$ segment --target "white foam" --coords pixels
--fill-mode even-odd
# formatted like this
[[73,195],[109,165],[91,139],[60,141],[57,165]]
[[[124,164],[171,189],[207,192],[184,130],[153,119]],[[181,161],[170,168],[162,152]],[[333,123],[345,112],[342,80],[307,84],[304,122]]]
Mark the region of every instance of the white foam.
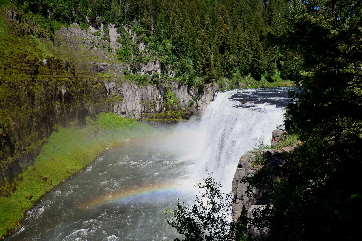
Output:
[[238,102],[228,99],[236,91],[230,91],[217,94],[216,98],[207,108],[199,123],[197,124],[188,123],[179,127],[183,131],[188,128],[193,131],[188,140],[189,152],[183,158],[195,161],[190,170],[190,178],[195,179],[195,183],[201,181],[211,172],[216,181],[221,183],[225,192],[230,192],[232,180],[237,165],[240,157],[246,152],[254,148],[261,142],[268,145],[270,144],[272,131],[283,124],[283,119],[284,109],[268,104],[254,104],[249,108],[235,108]]

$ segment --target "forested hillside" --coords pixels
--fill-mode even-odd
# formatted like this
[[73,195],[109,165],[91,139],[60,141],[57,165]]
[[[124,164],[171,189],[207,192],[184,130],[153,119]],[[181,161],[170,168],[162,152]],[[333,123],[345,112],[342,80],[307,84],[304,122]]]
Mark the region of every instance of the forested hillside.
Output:
[[[218,1],[214,0],[192,1],[168,1],[162,0],[142,1],[42,1],[2,0],[1,4],[0,29],[1,33],[0,58],[0,106],[1,162],[0,169],[8,179],[12,179],[30,164],[48,137],[59,126],[63,127],[71,125],[84,126],[86,117],[94,117],[101,112],[114,110],[115,103],[122,101],[123,96],[117,96],[122,90],[110,89],[108,82],[133,82],[138,85],[150,84],[165,96],[157,97],[163,104],[156,104],[151,101],[139,100],[151,109],[145,119],[162,112],[172,111],[162,116],[183,117],[188,110],[173,101],[175,97],[170,91],[170,81],[175,81],[181,85],[195,88],[195,91],[186,90],[192,95],[185,104],[189,109],[197,104],[200,94],[208,83],[216,83],[223,89],[257,86],[283,85],[282,79],[292,78],[298,73],[299,57],[292,51],[285,51],[277,45],[277,36],[281,36],[288,27],[283,22],[287,8],[286,1],[265,2],[261,1]],[[9,189],[8,185],[2,185],[3,192],[8,194]],[[150,65],[150,71],[139,71]],[[120,108],[118,115],[126,112]],[[19,159],[23,167],[18,166]],[[10,180],[0,180],[6,183]],[[154,106],[158,106],[156,112]]]
[[79,0],[73,1],[60,0],[52,1],[13,1],[25,11],[31,11],[50,29],[56,28],[60,25],[78,23],[85,28],[91,25],[97,28],[112,23],[117,25],[121,36],[119,41],[122,45],[117,51],[119,60],[130,64],[133,72],[139,64],[151,61],[160,61],[164,77],[175,77],[189,84],[194,85],[218,81],[223,78],[222,85],[229,84],[235,86],[241,77],[248,76],[258,80],[264,79],[271,82],[292,78],[296,74],[299,61],[298,56],[291,52],[282,52],[281,48],[277,46],[275,36],[279,36],[285,32],[287,25],[284,21],[284,16],[287,9],[287,1],[282,0],[268,1],[202,0],[198,1],[132,0],[120,1],[116,0],[94,1]]
[[[287,117],[290,124],[289,133],[298,136],[301,144],[289,157],[283,170],[284,176],[276,181],[268,175],[249,179],[251,185],[266,187],[271,191],[270,205],[253,220],[245,218],[249,223],[269,230],[267,240],[359,240],[362,227],[362,182],[360,176],[362,169],[362,2],[358,0],[268,0],[102,0],[0,0],[0,158],[0,168],[22,169],[9,165],[20,158],[29,163],[37,155],[51,133],[61,127],[72,126],[80,129],[85,126],[88,117],[95,118],[100,112],[111,111],[113,102],[120,99],[109,98],[104,80],[133,81],[139,85],[150,83],[158,88],[164,83],[166,105],[174,101],[174,95],[167,89],[171,80],[200,89],[207,84],[216,83],[223,89],[255,86],[256,83],[281,85],[285,79],[293,80],[300,88],[288,110]],[[108,45],[91,46],[86,38],[80,45],[86,46],[82,52],[71,50],[65,46],[74,44],[73,36],[60,42],[58,32],[69,30],[71,25],[77,30],[87,31]],[[1,185],[2,196],[9,196],[17,186],[0,179],[9,186]],[[110,28],[113,24],[117,30],[116,47],[110,48]],[[105,66],[118,66],[118,73],[97,71],[101,62]],[[156,70],[143,75],[138,70],[150,63],[160,67]],[[246,228],[237,230],[239,240],[248,240],[250,236]],[[21,220],[17,217],[10,222],[12,226],[2,227],[1,235],[5,234]],[[103,50],[101,58],[92,54],[93,49]],[[25,201],[31,203],[35,201],[28,195]],[[47,178],[40,180],[42,184],[51,182]],[[79,34],[77,41],[86,35]]]

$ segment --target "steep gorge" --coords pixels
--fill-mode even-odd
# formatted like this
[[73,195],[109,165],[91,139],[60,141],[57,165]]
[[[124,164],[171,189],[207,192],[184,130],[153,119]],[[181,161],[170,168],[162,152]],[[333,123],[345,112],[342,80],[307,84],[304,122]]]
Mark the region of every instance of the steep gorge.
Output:
[[[24,170],[31,165],[48,137],[59,127],[67,127],[71,126],[80,128],[86,124],[86,117],[95,118],[100,112],[113,112],[120,116],[138,119],[150,119],[154,120],[187,118],[192,114],[200,113],[203,109],[212,99],[214,94],[218,89],[217,85],[206,85],[201,88],[193,88],[174,81],[158,81],[144,83],[127,78],[122,70],[129,68],[124,63],[116,62],[114,54],[117,43],[113,40],[114,34],[110,40],[91,34],[98,30],[90,28],[88,32],[77,26],[63,28],[52,35],[37,25],[31,17],[24,15],[11,5],[1,9],[1,31],[5,33],[1,38],[0,97],[0,138],[1,159],[0,174],[0,195],[7,195],[12,189],[11,182]],[[147,63],[139,71],[151,71],[154,66]]]

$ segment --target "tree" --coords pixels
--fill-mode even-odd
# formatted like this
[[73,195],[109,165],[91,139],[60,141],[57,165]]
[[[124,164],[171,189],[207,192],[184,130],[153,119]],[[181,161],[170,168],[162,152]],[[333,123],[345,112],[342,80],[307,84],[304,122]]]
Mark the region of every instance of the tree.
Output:
[[183,203],[178,203],[177,207],[171,213],[167,211],[167,214],[172,216],[167,217],[167,222],[173,227],[177,229],[178,233],[185,235],[185,241],[224,240],[228,240],[231,236],[230,228],[231,222],[231,204],[232,200],[230,195],[221,193],[220,189],[221,185],[213,180],[212,176],[208,176],[204,181],[206,183],[200,183],[197,185],[201,190],[201,196],[196,196],[196,199],[194,203],[188,206]]
[[317,1],[296,1],[291,1],[290,17],[291,25],[290,31],[285,36],[285,47],[300,54],[304,60],[302,74],[297,82],[301,91],[295,95],[295,104],[290,105],[287,114],[288,119],[292,124],[290,131],[298,134],[303,144],[294,151],[293,156],[289,161],[284,170],[285,175],[280,181],[273,184],[272,207],[267,215],[263,216],[268,222],[269,234],[269,240],[360,240],[360,235],[357,230],[362,230],[362,181],[359,176],[362,171],[362,119],[360,115],[362,111],[362,48],[360,24],[362,20],[362,3],[356,0],[348,1],[335,1],[331,0]]
[[[53,0],[33,1],[15,0],[13,1],[27,11],[31,11],[40,18],[54,21],[45,21],[51,26],[55,21],[67,24],[77,23],[84,27],[90,24],[99,27],[103,24],[113,23],[119,27],[128,26],[142,43],[153,41],[152,45],[162,46],[165,39],[173,44],[172,53],[168,54],[173,58],[165,58],[162,54],[146,52],[151,55],[153,60],[158,60],[165,69],[172,69],[176,77],[188,83],[198,83],[200,79],[215,81],[225,78],[231,78],[237,70],[244,76],[251,74],[258,80],[263,76],[275,73],[277,67],[275,63],[279,54],[277,50],[267,37],[269,33],[282,33],[285,27],[283,15],[289,1],[283,0],[256,1],[234,0],[201,0],[197,1],[191,0],[174,1],[156,0]],[[142,63],[144,52],[140,52],[133,58],[136,65]],[[282,70],[288,71],[289,64],[284,64]],[[187,64],[187,69],[192,71],[185,71],[185,62],[193,64]],[[142,30],[140,34],[137,30]]]
[[[289,116],[300,133],[303,141],[307,140],[313,135],[328,138],[332,141],[339,141],[353,133],[344,131],[361,120],[358,113],[361,108],[362,46],[360,22],[362,21],[362,7],[360,1],[311,1],[307,3],[303,1],[294,1],[293,16],[294,27],[293,32],[288,38],[290,45],[295,46],[305,59],[304,68],[308,73],[301,77],[298,83],[303,89],[299,96],[299,104],[291,107]],[[360,130],[356,127],[354,135],[359,136]]]

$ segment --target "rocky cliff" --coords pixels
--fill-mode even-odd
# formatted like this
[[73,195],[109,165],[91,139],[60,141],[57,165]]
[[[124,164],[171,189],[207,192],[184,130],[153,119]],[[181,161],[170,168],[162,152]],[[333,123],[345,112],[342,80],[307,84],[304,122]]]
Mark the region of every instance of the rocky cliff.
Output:
[[[163,85],[141,85],[130,82],[125,82],[117,83],[117,81],[110,81],[105,83],[105,87],[109,96],[118,98],[118,101],[113,102],[113,112],[121,116],[139,119],[149,119],[150,117],[154,117],[154,114],[172,110],[182,112],[183,116],[187,118],[195,114],[201,114],[208,103],[212,100],[214,95],[218,89],[218,85],[206,85],[201,91],[199,90],[180,83],[171,81]],[[174,103],[168,106],[167,94],[172,96]]]
[[[11,7],[1,9],[1,21],[0,29],[4,34],[0,36],[2,44],[0,48],[0,188],[0,195],[7,195],[12,188],[11,183],[22,171],[32,164],[46,140],[57,128],[71,126],[80,128],[86,124],[86,118],[93,118],[101,112],[113,112],[121,116],[139,119],[150,119],[171,118],[175,119],[186,118],[193,114],[201,113],[206,105],[213,99],[214,94],[218,89],[218,85],[206,85],[201,88],[193,88],[174,81],[166,81],[159,78],[153,81],[138,81],[126,76],[124,70],[130,67],[116,60],[115,50],[118,46],[117,33],[113,25],[108,26],[108,37],[104,37],[103,28],[99,37],[96,29],[83,30],[76,25],[61,29],[53,35],[37,26],[33,20],[24,17],[15,8]],[[145,75],[146,79],[150,79],[147,73],[160,72],[160,67],[155,63],[147,63],[141,66],[139,76]],[[164,113],[168,115],[156,115]]]
[[[139,84],[117,78],[111,80],[93,77],[89,79],[77,73],[70,77],[69,71],[63,69],[63,65],[57,60],[42,60],[37,74],[25,75],[23,80],[16,79],[26,85],[29,90],[19,90],[20,98],[3,109],[3,115],[8,119],[2,119],[0,144],[2,151],[2,159],[8,159],[8,164],[1,166],[0,179],[9,182],[33,162],[34,158],[38,153],[43,142],[58,126],[65,127],[75,123],[80,127],[84,125],[87,117],[93,118],[101,112],[113,112],[120,116],[138,119],[145,119],[186,118],[194,114],[200,114],[208,103],[213,99],[214,94],[219,88],[215,85],[207,85],[201,90],[189,87],[177,82],[169,82],[165,85]],[[176,113],[182,113],[182,116],[167,115],[163,117],[157,114],[172,111]],[[60,69],[50,67],[53,61],[58,62]],[[14,84],[13,90],[21,88],[18,84]],[[167,96],[172,95],[172,105]],[[9,96],[9,102],[16,97]],[[34,80],[33,84],[26,83]],[[29,66],[33,64],[25,64]]]
[[[249,218],[253,218],[253,211],[259,209],[263,209],[266,205],[270,204],[269,196],[272,192],[268,185],[261,185],[257,187],[249,183],[250,179],[248,180],[245,178],[253,176],[255,177],[270,178],[270,181],[277,181],[283,176],[287,160],[286,158],[293,148],[289,147],[285,147],[281,148],[274,148],[261,151],[250,151],[244,154],[240,159],[233,179],[232,186],[234,197],[234,202],[232,206],[232,212],[233,220],[237,221],[243,214]],[[281,141],[282,137],[285,132],[280,130],[275,130],[272,134],[272,146],[276,146]],[[263,240],[263,236],[268,230],[257,230],[255,227],[249,226],[249,232],[258,240]]]

